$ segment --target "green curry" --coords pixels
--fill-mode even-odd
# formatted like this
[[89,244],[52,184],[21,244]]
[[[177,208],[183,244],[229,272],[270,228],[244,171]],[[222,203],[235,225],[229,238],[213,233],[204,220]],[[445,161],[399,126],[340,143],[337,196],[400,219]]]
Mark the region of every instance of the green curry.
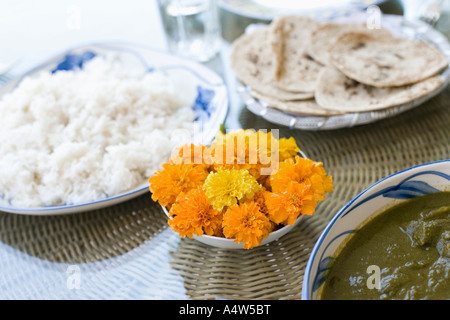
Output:
[[334,261],[320,294],[321,299],[401,299],[406,300],[431,299],[435,300],[450,299],[450,192],[440,192],[408,200],[390,209],[373,219],[351,238]]

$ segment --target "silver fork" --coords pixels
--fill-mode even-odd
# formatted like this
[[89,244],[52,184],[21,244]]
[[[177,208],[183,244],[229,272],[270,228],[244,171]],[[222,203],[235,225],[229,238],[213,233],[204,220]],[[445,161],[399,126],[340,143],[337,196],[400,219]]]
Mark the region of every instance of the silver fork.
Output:
[[11,70],[17,65],[18,61],[12,61],[12,62],[0,64],[0,86],[2,86],[6,84],[8,82],[13,79],[13,74],[11,74]]
[[421,14],[419,18],[433,27],[435,27],[435,26],[439,20],[442,14],[442,10],[441,6],[442,4],[442,0],[433,0],[432,2],[427,5]]

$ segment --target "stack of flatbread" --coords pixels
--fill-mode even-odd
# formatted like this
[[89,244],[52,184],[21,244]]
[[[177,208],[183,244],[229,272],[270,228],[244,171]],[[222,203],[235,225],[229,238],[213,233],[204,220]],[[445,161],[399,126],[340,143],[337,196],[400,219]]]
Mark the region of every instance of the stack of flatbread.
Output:
[[237,78],[251,89],[251,95],[273,107],[290,113],[310,115],[332,115],[379,110],[407,103],[436,90],[442,86],[443,80],[439,73],[448,66],[448,62],[443,54],[433,45],[420,41],[395,37],[386,29],[368,29],[365,24],[320,23],[305,16],[282,16],[274,19],[270,25],[257,29],[251,33],[243,35],[233,43],[231,54],[231,66]]

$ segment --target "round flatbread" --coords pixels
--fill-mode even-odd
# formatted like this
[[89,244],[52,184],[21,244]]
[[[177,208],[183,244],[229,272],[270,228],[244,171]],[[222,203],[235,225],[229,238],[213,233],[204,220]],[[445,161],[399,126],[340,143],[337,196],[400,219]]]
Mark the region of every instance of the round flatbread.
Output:
[[314,91],[317,83],[318,78],[322,69],[322,65],[312,59],[306,52],[310,40],[311,34],[319,25],[316,21],[304,16],[283,16],[274,19],[269,28],[269,38],[273,59],[273,74],[276,86],[287,91],[298,91],[305,92]]
[[432,45],[422,41],[402,38],[382,37],[360,32],[351,32],[341,35],[330,49],[330,60],[334,66],[347,76],[362,83],[377,87],[387,87],[408,85],[425,79],[435,75],[447,66],[448,62],[441,52]]
[[283,100],[290,100],[309,99],[314,96],[314,89],[307,92],[290,92],[282,89],[275,85],[275,81],[273,75],[273,57],[269,45],[268,28],[262,28],[256,30],[249,34],[245,34],[241,36],[233,42],[231,50],[230,59],[231,66],[237,78],[252,89],[260,92],[264,92],[267,96],[274,97]]
[[[290,92],[281,90],[277,88],[276,87],[273,91],[273,92],[269,91],[268,91],[263,95],[269,98],[275,99],[286,102],[291,101],[307,100],[315,97],[315,92]],[[255,92],[258,94],[256,90],[250,88],[250,93],[253,97]],[[274,92],[277,91],[278,91],[278,93]]]
[[432,92],[441,87],[443,83],[442,77],[437,75],[414,84],[400,87],[380,88],[367,85],[358,82],[345,76],[342,72],[332,67],[327,67],[320,77],[315,96],[316,101],[322,108],[344,112],[365,112],[383,109],[412,101]]
[[260,102],[265,103],[270,107],[286,112],[294,114],[325,116],[335,115],[342,114],[342,112],[335,110],[329,110],[325,109],[316,103],[315,99],[313,98],[305,100],[291,101],[283,101],[275,98],[269,97],[259,92],[253,91],[252,96],[260,100]]
[[388,30],[383,28],[375,29],[369,29],[366,24],[346,23],[325,23],[314,30],[311,35],[311,39],[306,49],[307,54],[318,62],[326,66],[331,65],[329,54],[329,49],[339,37],[346,33],[356,31],[371,34],[381,35],[387,37],[391,36],[391,34]]

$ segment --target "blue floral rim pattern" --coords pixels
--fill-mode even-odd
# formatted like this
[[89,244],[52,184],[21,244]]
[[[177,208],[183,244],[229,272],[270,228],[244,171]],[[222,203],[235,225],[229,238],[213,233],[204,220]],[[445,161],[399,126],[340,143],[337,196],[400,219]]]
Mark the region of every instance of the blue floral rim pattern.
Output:
[[439,192],[439,190],[422,181],[415,180],[411,180],[412,178],[423,175],[434,175],[442,177],[450,181],[450,176],[436,171],[425,171],[416,174],[412,176],[405,179],[398,184],[393,186],[387,187],[373,194],[357,203],[349,210],[344,214],[340,217],[342,218],[348,214],[357,207],[377,197],[381,196],[389,198],[405,200],[432,193]]
[[450,175],[434,170],[428,170],[416,173],[404,179],[397,184],[385,188],[365,198],[361,199],[368,191],[380,183],[388,179],[410,170],[434,164],[450,162],[449,159],[419,165],[397,172],[381,180],[364,190],[337,213],[322,233],[313,249],[305,271],[305,275],[303,289],[303,299],[309,299],[313,292],[316,292],[325,281],[331,267],[335,259],[329,256],[324,257],[327,248],[334,242],[350,234],[359,232],[356,230],[348,230],[339,234],[330,240],[322,251],[319,262],[317,273],[314,277],[312,287],[309,289],[309,277],[311,270],[311,266],[312,262],[324,240],[333,225],[337,220],[342,218],[361,205],[370,201],[378,197],[383,197],[402,200],[405,200],[441,191],[422,181],[413,179],[420,176],[427,175],[434,175],[447,180],[450,184]]
[[[214,111],[211,101],[213,100],[215,93],[213,90],[210,90],[199,85],[197,87],[197,96],[194,103],[192,107],[197,116],[195,121],[200,121],[202,123],[209,120],[213,111]],[[57,64],[55,68],[51,70],[52,75],[53,74],[59,71],[68,71],[82,69],[84,64],[89,61],[98,56],[98,54],[92,50],[88,50],[80,54],[75,54],[71,53],[66,55],[61,62]],[[160,69],[149,66],[141,59],[144,67],[147,72],[153,72]],[[168,69],[166,66],[164,69]]]
[[[2,88],[4,93],[15,88],[26,77],[46,69],[52,74],[60,71],[82,69],[86,62],[106,52],[115,52],[134,57],[138,64],[143,66],[143,70],[150,72],[158,71],[166,73],[182,72],[189,76],[195,83],[197,94],[194,102],[191,107],[196,116],[195,123],[199,125],[204,140],[209,142],[214,138],[223,123],[228,112],[228,98],[226,84],[215,72],[202,65],[144,45],[119,43],[95,43],[73,48],[33,68],[12,81],[10,85]],[[131,199],[148,192],[148,182],[132,190],[116,195],[109,195],[105,198],[90,202],[73,204],[67,204],[29,208],[18,208],[10,206],[0,206],[0,211],[23,214],[40,214],[38,215],[71,213],[97,209],[113,205]]]

